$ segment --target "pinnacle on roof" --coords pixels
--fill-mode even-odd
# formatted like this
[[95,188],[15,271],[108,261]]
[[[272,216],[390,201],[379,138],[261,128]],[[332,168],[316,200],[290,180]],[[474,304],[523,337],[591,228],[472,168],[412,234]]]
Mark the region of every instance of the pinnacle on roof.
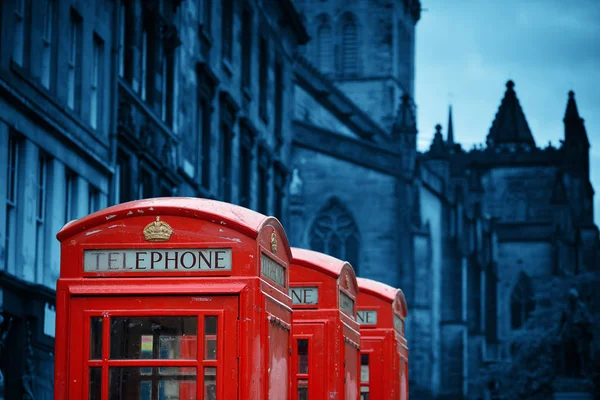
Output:
[[535,141],[527,122],[524,113],[514,90],[515,83],[510,79],[506,85],[507,88],[503,99],[488,134],[487,139],[489,145],[520,144],[535,146]]
[[576,102],[574,97],[575,95],[573,91],[569,91],[568,96],[568,101],[566,110],[564,118],[564,122],[573,121],[578,121],[581,119],[578,110]]
[[583,118],[580,117],[575,99],[573,90],[568,93],[569,98],[563,121],[565,125],[565,139],[570,141],[574,140],[589,145],[589,141],[587,137],[587,133],[585,129]]
[[414,113],[413,104],[411,99],[409,95],[406,93],[403,94],[401,103],[394,123],[393,130],[394,133],[417,133],[416,123],[416,119]]
[[449,146],[449,147],[453,147],[454,145],[453,124],[452,119],[452,107],[450,104],[449,109],[448,127],[447,130],[447,142]]
[[433,139],[429,149],[429,154],[433,156],[442,156],[446,154],[447,147],[442,135],[441,130],[442,128],[440,124],[437,124],[435,127],[436,131]]

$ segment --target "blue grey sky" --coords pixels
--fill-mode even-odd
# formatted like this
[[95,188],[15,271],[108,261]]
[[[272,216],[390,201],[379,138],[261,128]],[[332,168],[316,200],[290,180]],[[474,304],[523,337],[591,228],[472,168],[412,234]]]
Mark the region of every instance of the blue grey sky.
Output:
[[467,148],[484,142],[506,88],[505,84],[510,79],[514,80],[516,92],[538,146],[546,146],[550,140],[556,147],[564,136],[563,119],[569,91],[573,89],[580,114],[584,120],[590,142],[591,179],[595,190],[595,221],[600,225],[600,0],[421,0],[425,10],[417,26],[416,53],[416,97],[419,128],[419,149],[424,150],[429,147],[436,123],[441,123],[445,134],[448,117],[448,105],[452,103],[455,139]]

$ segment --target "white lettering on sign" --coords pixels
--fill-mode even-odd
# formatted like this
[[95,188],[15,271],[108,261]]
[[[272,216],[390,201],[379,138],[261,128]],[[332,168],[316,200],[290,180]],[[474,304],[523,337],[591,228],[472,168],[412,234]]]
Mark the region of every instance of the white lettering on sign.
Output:
[[346,294],[340,290],[339,292],[340,296],[340,308],[347,312],[353,319],[354,317],[354,301]]
[[292,304],[314,305],[318,304],[318,287],[294,287],[290,289],[290,296],[292,299]]
[[397,331],[403,335],[404,333],[404,322],[401,318],[396,315],[394,315],[394,326]]
[[84,272],[158,272],[167,271],[178,272],[201,271],[232,271],[232,249],[116,249],[106,250],[84,250]]
[[285,268],[275,261],[263,254],[261,254],[261,274],[270,279],[279,285],[285,287]]
[[357,313],[357,321],[361,324],[377,324],[377,311],[375,310],[358,310]]

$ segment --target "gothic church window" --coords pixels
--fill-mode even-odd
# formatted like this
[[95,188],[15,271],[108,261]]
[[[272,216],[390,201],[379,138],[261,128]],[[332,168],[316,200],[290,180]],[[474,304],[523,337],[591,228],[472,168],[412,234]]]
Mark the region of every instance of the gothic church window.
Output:
[[520,329],[525,323],[533,310],[535,305],[531,286],[531,282],[527,274],[521,273],[519,278],[512,292],[510,301],[511,313],[511,329]]
[[341,72],[344,77],[355,75],[358,71],[358,37],[356,19],[350,14],[346,14],[342,19],[342,40],[341,63]]
[[318,28],[316,41],[317,63],[321,72],[325,73],[329,73],[333,71],[333,51],[332,28],[326,16],[320,16],[320,24]]
[[313,250],[325,253],[337,258],[347,261],[358,271],[360,238],[357,225],[353,217],[341,203],[336,199],[331,199],[327,203],[320,211],[315,220],[310,230],[310,246]]

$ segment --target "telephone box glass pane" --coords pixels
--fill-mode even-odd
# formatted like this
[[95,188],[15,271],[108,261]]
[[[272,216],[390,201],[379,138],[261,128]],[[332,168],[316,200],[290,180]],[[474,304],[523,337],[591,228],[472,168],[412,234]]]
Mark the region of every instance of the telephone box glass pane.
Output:
[[308,380],[298,380],[298,395],[297,399],[300,400],[308,400]]
[[216,391],[216,367],[204,367],[204,400],[217,400]]
[[91,317],[90,322],[90,360],[100,360],[102,356],[102,335],[103,317]]
[[217,360],[217,316],[205,316],[204,319],[205,349],[205,353],[204,358],[207,360]]
[[369,387],[367,386],[361,386],[360,391],[361,389],[360,400],[369,400]]
[[196,353],[197,317],[166,317],[150,316],[148,317],[117,317],[111,318],[110,359],[196,359]]
[[361,354],[361,383],[368,383],[369,381],[369,355],[367,354]]
[[[152,367],[148,368],[128,367],[114,367],[109,369],[109,400],[127,400],[131,399],[148,400],[160,399],[179,400],[196,400],[196,369],[192,367],[180,368],[181,367],[160,368]],[[149,370],[149,373],[145,373],[141,370]],[[154,391],[157,395],[153,396]]]
[[298,374],[308,374],[308,339],[298,339],[297,342],[298,366]]
[[102,367],[90,367],[89,386],[89,397],[88,395],[89,400],[101,400],[102,375]]

